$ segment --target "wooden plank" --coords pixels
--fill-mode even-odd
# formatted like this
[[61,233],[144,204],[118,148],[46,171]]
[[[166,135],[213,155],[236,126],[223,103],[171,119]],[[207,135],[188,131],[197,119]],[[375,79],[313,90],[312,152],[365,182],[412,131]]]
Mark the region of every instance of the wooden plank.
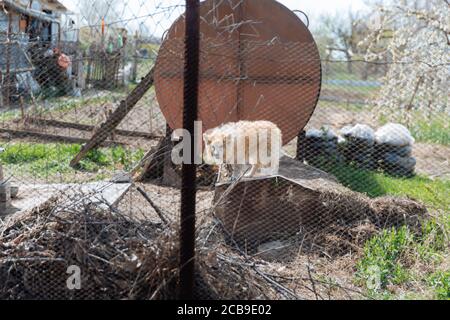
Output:
[[157,146],[146,154],[140,162],[133,170],[132,174],[133,176],[137,173],[139,169],[143,170],[134,179],[134,181],[142,182],[148,179],[154,180],[156,179],[160,179],[164,180],[167,169],[169,165],[173,165],[170,159],[171,152],[173,148],[173,142],[171,141],[172,129],[166,124],[166,136],[163,138],[161,138]]
[[[10,129],[0,128],[0,133],[6,133],[10,135],[15,138],[36,138],[48,141],[52,141],[68,143],[73,143],[82,144],[87,143],[91,140],[76,137],[62,136],[38,132],[22,130],[16,130]],[[121,145],[124,145],[124,143],[121,143],[107,140],[109,141],[102,141],[99,146],[106,147]]]
[[[59,120],[38,118],[29,118],[29,122],[39,125],[46,126],[50,126],[62,128],[67,128],[85,131],[92,131],[96,129],[96,126],[77,123],[60,121]],[[114,134],[124,136],[145,138],[148,139],[158,139],[163,136],[159,136],[146,132],[117,129],[114,130]]]
[[70,164],[74,168],[89,151],[99,146],[121,122],[151,87],[154,82],[154,67],[150,71],[135,88],[127,97],[126,99],[121,101],[120,105],[116,109],[111,115],[100,127],[93,135],[91,139],[85,144],[80,152],[72,160]]

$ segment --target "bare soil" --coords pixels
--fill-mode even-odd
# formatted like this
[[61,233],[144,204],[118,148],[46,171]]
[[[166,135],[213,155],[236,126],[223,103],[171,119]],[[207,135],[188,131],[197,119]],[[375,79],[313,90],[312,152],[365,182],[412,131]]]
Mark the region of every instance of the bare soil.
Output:
[[432,144],[416,143],[413,153],[417,160],[416,168],[417,172],[428,176],[432,178],[441,178],[450,179],[450,147],[440,145]]
[[[118,129],[139,131],[153,133],[165,133],[165,119],[160,111],[153,91],[149,91],[135,106],[121,123],[118,127]],[[74,108],[66,112],[57,112],[51,113],[45,116],[47,118],[70,122],[94,125],[99,125],[105,121],[108,116],[109,112],[114,111],[119,104],[121,99],[114,99],[114,102],[92,102],[88,99],[86,99],[86,105],[81,108]]]

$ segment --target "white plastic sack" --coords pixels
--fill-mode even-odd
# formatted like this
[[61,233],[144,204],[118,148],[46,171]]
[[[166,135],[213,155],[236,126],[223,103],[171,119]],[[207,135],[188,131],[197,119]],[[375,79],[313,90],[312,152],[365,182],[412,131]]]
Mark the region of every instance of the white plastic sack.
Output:
[[311,129],[306,132],[306,137],[309,138],[326,138],[330,140],[333,139],[337,138],[337,136],[332,129],[325,128],[320,130],[316,129]]
[[351,137],[367,141],[367,142],[372,143],[375,141],[375,132],[372,128],[367,125],[359,124],[358,124],[354,126],[347,126],[341,129],[340,133],[344,136],[347,137]]
[[400,147],[414,145],[415,141],[408,129],[404,126],[399,124],[389,123],[378,130],[375,134],[375,139],[378,144],[385,144],[393,146],[397,146]]

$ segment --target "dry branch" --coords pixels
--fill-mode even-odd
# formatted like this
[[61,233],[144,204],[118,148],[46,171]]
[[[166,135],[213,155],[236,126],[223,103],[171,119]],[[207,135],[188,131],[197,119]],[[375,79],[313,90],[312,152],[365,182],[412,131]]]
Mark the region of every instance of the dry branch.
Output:
[[165,225],[168,225],[170,223],[168,219],[167,219],[165,215],[162,211],[151,199],[148,195],[141,187],[137,187],[137,189],[141,195],[142,195],[155,211],[161,220]]
[[[179,246],[177,225],[170,225],[164,228],[148,221],[136,221],[116,211],[102,210],[85,203],[82,195],[75,195],[73,201],[79,203],[75,209],[61,204],[60,199],[47,203],[46,206],[5,222],[0,229],[0,299],[172,299],[177,295]],[[276,299],[277,294],[272,285],[242,263],[243,258],[219,242],[209,247],[198,251],[196,282],[196,299]],[[67,267],[73,265],[80,267],[84,275],[80,290],[68,290],[66,285],[67,277]]]

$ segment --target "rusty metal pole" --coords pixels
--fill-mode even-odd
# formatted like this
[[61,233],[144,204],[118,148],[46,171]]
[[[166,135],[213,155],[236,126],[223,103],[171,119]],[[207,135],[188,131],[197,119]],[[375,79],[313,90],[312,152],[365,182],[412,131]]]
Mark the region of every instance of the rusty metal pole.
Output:
[[195,154],[195,146],[196,140],[194,136],[194,129],[198,111],[199,60],[200,23],[199,14],[199,0],[186,0],[185,29],[185,58],[184,81],[184,96],[183,127],[190,133],[191,141],[191,156],[190,163],[184,163],[182,169],[181,211],[180,240],[180,293],[179,297],[183,300],[193,300],[195,269],[195,215],[196,193],[196,175]]

